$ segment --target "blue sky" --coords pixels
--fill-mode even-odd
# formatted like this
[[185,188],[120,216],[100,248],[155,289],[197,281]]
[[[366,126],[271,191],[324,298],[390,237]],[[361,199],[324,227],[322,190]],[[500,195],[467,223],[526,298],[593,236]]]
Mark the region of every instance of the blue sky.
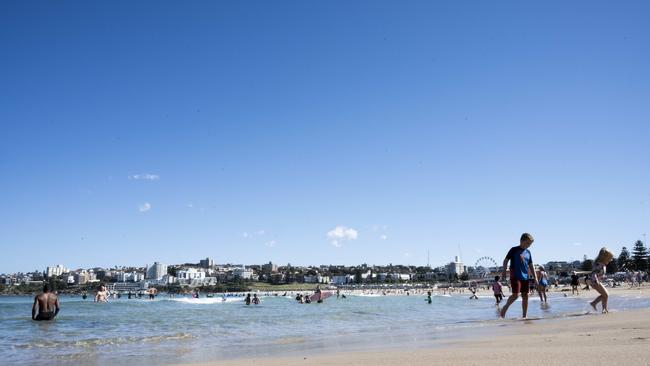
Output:
[[618,252],[650,230],[650,109],[650,26],[646,19],[650,6],[646,1],[524,4],[520,2],[372,1],[301,1],[173,2],[0,2],[0,272],[32,270],[59,263],[72,267],[181,263],[209,256],[217,262],[317,264],[426,264],[428,249],[433,266],[447,262],[461,249],[463,261],[471,263],[484,254],[500,261],[522,232],[530,231],[537,239],[531,250],[536,261],[593,257],[603,244]]

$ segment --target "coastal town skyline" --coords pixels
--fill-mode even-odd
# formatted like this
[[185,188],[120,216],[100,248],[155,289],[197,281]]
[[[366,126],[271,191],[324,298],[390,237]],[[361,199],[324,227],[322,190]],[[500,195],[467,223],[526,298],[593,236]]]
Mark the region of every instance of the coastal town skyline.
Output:
[[[180,263],[163,263],[154,261],[152,265],[146,264],[144,266],[132,265],[69,267],[62,264],[47,266],[44,271],[20,271],[13,273],[0,272],[0,283],[10,284],[29,283],[34,275],[45,279],[66,276],[69,284],[80,284],[79,277],[88,279],[88,274],[94,271],[120,273],[122,277],[108,276],[119,282],[143,282],[147,279],[161,280],[162,276],[168,274],[167,268],[173,268],[172,282],[177,270],[187,271],[202,272],[204,277],[213,273],[218,269],[222,272],[238,272],[232,276],[250,280],[258,280],[260,273],[276,273],[280,269],[288,270],[292,268],[309,270],[316,269],[316,275],[320,271],[329,272],[332,268],[339,273],[364,268],[377,272],[376,268],[398,268],[400,275],[409,274],[408,281],[413,280],[413,270],[417,268],[420,272],[442,274],[468,279],[480,277],[486,279],[489,272],[500,273],[503,269],[498,260],[486,255],[479,257],[476,261],[464,262],[460,255],[454,256],[453,261],[442,264],[430,264],[428,254],[426,265],[419,265],[399,263],[375,264],[362,263],[352,264],[283,264],[271,261],[263,263],[232,263],[228,262],[218,263],[210,256],[195,262],[187,261]],[[615,265],[609,270],[627,272],[641,270],[647,270],[649,266],[648,251],[644,241],[638,240],[632,246],[622,246],[616,257]],[[535,267],[544,266],[550,274],[567,277],[572,270],[588,271],[594,259],[584,255],[582,260],[553,260],[545,262],[535,261]],[[275,278],[275,282],[285,282],[285,278],[279,279]],[[150,274],[150,269],[155,269],[156,276]],[[348,283],[349,277],[344,282]],[[290,281],[296,282],[296,278]]]

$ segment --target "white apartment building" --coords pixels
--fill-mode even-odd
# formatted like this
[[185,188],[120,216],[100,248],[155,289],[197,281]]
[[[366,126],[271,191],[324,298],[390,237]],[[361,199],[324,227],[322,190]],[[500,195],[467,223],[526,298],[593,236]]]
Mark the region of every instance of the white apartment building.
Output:
[[194,268],[189,268],[185,270],[180,270],[176,272],[177,276],[176,276],[178,280],[190,280],[188,281],[197,280],[202,280],[206,277],[206,273],[204,271],[200,271]]
[[158,262],[154,262],[154,264],[146,269],[146,279],[150,279],[157,280],[161,279],[164,275],[167,275],[167,265],[162,264]]
[[447,272],[450,274],[455,274],[460,275],[465,272],[465,267],[461,261],[460,260],[459,256],[455,256],[454,262],[449,263],[447,266]]
[[65,273],[69,273],[69,269],[68,269],[62,265],[59,265],[55,266],[48,266],[46,269],[46,277],[60,276]]
[[144,280],[146,276],[142,273],[134,271],[130,272],[121,272],[121,271],[116,273],[116,278],[118,282],[139,282]]

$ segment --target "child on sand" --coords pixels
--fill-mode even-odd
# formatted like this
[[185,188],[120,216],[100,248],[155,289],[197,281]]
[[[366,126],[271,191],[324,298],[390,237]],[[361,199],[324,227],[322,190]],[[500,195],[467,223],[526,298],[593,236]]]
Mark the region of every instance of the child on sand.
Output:
[[615,255],[604,246],[600,251],[594,262],[591,274],[589,279],[593,288],[599,293],[599,296],[593,301],[590,304],[595,311],[597,311],[597,304],[602,301],[602,313],[608,313],[608,292],[600,282],[599,276],[605,275],[606,267],[612,260]]
[[496,300],[496,304],[494,305],[498,306],[502,300],[503,298],[503,286],[500,281],[501,276],[495,276],[494,281],[492,285],[493,292]]
[[510,262],[510,283],[512,294],[508,299],[504,307],[500,313],[501,318],[504,318],[508,309],[518,298],[521,293],[522,300],[522,308],[523,318],[527,317],[529,286],[529,280],[537,280],[533,265],[532,256],[528,249],[535,240],[530,233],[523,233],[520,238],[520,245],[511,248],[504,259],[502,277],[506,277],[506,271],[508,267],[508,262]]

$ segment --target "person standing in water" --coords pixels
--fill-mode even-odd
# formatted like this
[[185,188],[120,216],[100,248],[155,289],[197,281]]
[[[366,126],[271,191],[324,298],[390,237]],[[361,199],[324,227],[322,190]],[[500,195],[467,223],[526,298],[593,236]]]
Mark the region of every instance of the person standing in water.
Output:
[[317,299],[317,303],[322,303],[322,292],[319,284],[318,286],[317,284],[314,294],[319,296],[315,297]]
[[614,254],[605,247],[602,247],[594,263],[590,278],[591,286],[600,294],[597,298],[589,303],[596,312],[597,310],[597,304],[602,301],[602,313],[608,313],[608,292],[600,282],[600,276],[604,275],[606,271],[606,266],[612,261]]
[[579,295],[579,276],[578,276],[576,271],[573,271],[571,277],[572,295]]
[[251,303],[251,297],[250,293],[248,294],[247,295],[245,299],[245,303],[246,305],[250,305]]
[[500,281],[501,277],[499,276],[495,276],[494,281],[492,285],[493,292],[496,300],[495,306],[499,306],[500,303],[503,299],[503,286]]
[[543,266],[539,265],[541,266],[538,266],[538,275],[539,283],[537,289],[539,294],[540,300],[543,303],[547,303],[547,289],[549,285],[548,279],[548,275],[545,270]]
[[55,294],[50,292],[50,287],[47,283],[43,288],[43,292],[35,297],[33,306],[32,311],[32,319],[36,321],[46,321],[53,320],[58,314],[60,310],[60,306],[58,296]]
[[510,281],[512,294],[507,301],[500,313],[501,318],[504,318],[508,309],[518,298],[521,293],[522,300],[522,310],[523,318],[527,317],[529,289],[529,282],[532,278],[536,283],[536,274],[533,267],[532,255],[528,249],[534,241],[533,235],[525,233],[520,236],[520,245],[511,248],[504,259],[502,277],[506,277],[506,271],[508,267],[508,262],[510,262]]
[[108,302],[108,293],[105,286],[102,285],[97,292],[95,297],[94,302]]

